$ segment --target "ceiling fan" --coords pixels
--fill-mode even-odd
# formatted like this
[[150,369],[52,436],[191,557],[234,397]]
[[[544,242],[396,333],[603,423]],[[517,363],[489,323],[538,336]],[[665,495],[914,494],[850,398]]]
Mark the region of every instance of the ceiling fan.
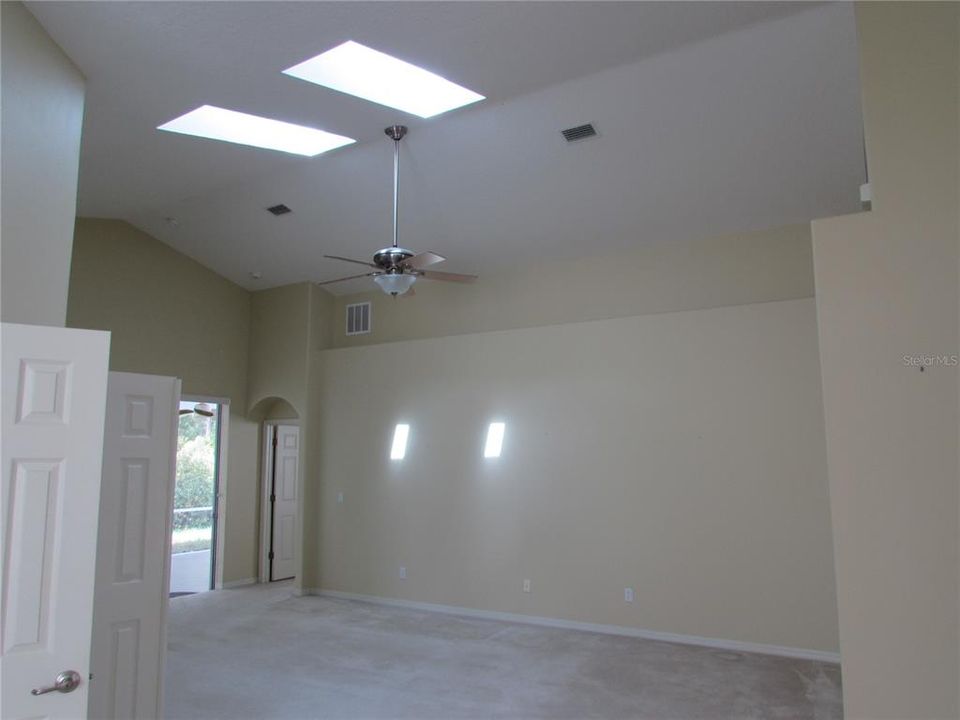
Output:
[[424,269],[444,261],[445,257],[430,251],[415,253],[398,245],[399,160],[399,150],[400,140],[407,134],[407,127],[402,125],[393,125],[385,129],[385,134],[394,141],[393,206],[393,244],[376,252],[371,262],[338,256],[324,255],[324,257],[358,264],[373,268],[372,272],[316,283],[320,286],[370,276],[384,292],[395,297],[412,291],[412,286],[418,278],[468,283],[476,280],[478,276],[428,270]]
[[203,417],[213,417],[215,413],[211,405],[205,402],[199,402],[191,409],[179,409],[179,415],[181,416],[190,414],[194,414],[194,413]]

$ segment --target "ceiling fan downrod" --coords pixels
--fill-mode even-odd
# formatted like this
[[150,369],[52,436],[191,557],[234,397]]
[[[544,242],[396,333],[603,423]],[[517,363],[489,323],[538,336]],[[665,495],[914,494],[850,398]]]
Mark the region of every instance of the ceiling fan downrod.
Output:
[[398,248],[398,220],[399,198],[399,154],[400,140],[407,134],[407,127],[403,125],[393,125],[386,128],[384,132],[389,137],[394,140],[394,162],[393,185],[393,240],[392,247]]

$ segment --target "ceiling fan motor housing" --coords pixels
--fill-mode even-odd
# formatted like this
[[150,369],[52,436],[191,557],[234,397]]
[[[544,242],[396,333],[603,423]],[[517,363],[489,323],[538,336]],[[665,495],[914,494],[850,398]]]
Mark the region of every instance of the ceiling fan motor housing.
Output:
[[380,250],[374,255],[373,261],[376,266],[388,272],[392,271],[403,272],[399,264],[416,254],[407,249],[400,247],[388,247]]

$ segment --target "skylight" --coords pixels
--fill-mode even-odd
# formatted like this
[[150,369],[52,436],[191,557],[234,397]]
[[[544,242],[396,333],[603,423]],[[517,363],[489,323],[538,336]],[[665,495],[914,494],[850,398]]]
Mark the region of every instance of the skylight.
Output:
[[205,105],[157,127],[161,130],[279,151],[306,156],[313,156],[355,142],[354,139],[317,129],[212,106]]
[[425,118],[485,99],[483,96],[424,69],[352,41],[347,42],[283,71],[285,74]]

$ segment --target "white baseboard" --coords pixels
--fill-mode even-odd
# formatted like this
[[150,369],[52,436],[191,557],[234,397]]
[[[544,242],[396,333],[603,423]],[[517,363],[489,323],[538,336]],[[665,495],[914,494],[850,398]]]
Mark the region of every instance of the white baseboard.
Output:
[[839,653],[809,649],[706,637],[649,630],[634,627],[573,621],[547,617],[476,609],[385,597],[311,588],[304,588],[301,594],[368,602],[382,605],[428,611],[460,616],[536,625],[639,638],[742,652],[755,653],[838,664],[841,659]]
[[219,585],[216,589],[230,589],[250,585],[256,584],[259,582],[258,578],[250,577],[251,578],[246,578],[224,582]]

